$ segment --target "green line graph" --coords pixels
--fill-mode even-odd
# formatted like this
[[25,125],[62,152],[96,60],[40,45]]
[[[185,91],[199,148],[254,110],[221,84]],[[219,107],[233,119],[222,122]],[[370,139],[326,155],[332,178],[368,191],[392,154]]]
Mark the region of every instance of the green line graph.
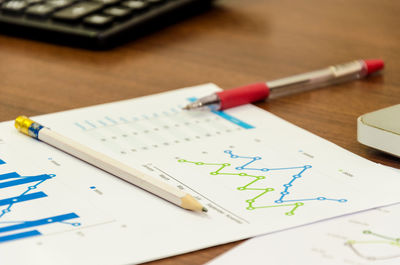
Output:
[[[400,258],[400,238],[396,238],[388,236],[375,233],[369,230],[364,230],[362,233],[365,235],[373,237],[372,239],[364,240],[349,240],[345,242],[345,245],[349,247],[356,255],[364,259],[369,260],[384,260],[389,259]],[[386,247],[385,250],[390,251],[390,252],[394,251],[395,254],[389,254],[378,256],[376,248],[378,245]],[[361,250],[361,246],[370,246],[372,247],[364,250]],[[371,255],[370,249],[374,249]]]
[[[289,216],[293,216],[298,208],[305,205],[306,201],[333,201],[341,203],[347,202],[347,199],[333,199],[322,196],[311,198],[287,199],[287,197],[292,191],[297,180],[303,177],[304,173],[311,168],[311,165],[305,165],[290,167],[273,168],[261,167],[251,167],[256,161],[260,161],[262,158],[258,156],[240,156],[235,154],[230,150],[225,150],[224,153],[229,155],[229,158],[234,159],[240,159],[246,161],[248,161],[238,167],[233,167],[231,163],[222,163],[194,161],[183,159],[178,159],[178,163],[187,163],[198,166],[210,166],[218,168],[214,171],[209,172],[210,175],[241,176],[239,177],[249,178],[249,183],[235,188],[239,191],[256,191],[260,192],[256,196],[249,198],[245,201],[247,205],[246,210],[252,210],[270,208],[290,207],[289,211],[285,212],[285,215]],[[255,187],[255,184],[259,184],[261,180],[265,180],[270,172],[276,171],[287,172],[291,172],[294,170],[299,172],[291,176],[291,180],[287,183],[284,183],[279,191],[274,188],[269,186]],[[257,200],[268,195],[270,193],[272,193],[278,191],[280,195],[272,204],[257,206],[255,204]],[[258,172],[260,174],[249,174],[242,171],[244,170]]]

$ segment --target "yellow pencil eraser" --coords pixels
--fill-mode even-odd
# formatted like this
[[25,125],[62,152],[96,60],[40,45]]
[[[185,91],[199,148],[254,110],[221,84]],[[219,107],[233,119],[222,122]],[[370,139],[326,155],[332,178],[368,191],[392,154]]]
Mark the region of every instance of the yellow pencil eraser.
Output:
[[27,135],[29,135],[29,128],[34,122],[27,117],[22,115],[22,116],[17,117],[14,124],[16,129],[21,132]]
[[360,143],[396,156],[400,157],[400,104],[362,115],[358,118],[357,125],[357,138]]

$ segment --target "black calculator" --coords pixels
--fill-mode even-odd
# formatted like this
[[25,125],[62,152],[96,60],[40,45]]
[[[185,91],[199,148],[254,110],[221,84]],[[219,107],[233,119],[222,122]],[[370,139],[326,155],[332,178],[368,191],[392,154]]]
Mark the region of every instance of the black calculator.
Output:
[[198,12],[202,12],[210,7],[212,0],[0,0],[0,33],[40,40],[92,49],[108,49],[127,41],[169,24]]

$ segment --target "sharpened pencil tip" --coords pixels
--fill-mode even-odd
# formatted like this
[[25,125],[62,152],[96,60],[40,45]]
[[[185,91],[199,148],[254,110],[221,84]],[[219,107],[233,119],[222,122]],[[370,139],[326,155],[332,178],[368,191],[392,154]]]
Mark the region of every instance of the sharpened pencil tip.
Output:
[[208,209],[204,207],[202,209],[203,212],[208,212]]

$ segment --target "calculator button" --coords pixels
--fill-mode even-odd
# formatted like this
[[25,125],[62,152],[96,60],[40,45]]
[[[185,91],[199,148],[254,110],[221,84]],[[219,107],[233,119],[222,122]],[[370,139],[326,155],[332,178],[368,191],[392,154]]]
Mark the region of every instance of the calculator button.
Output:
[[130,0],[132,1],[126,1],[122,3],[122,5],[129,8],[133,11],[141,11],[146,9],[146,8],[150,5],[146,2],[134,0]]
[[58,9],[66,7],[71,5],[75,2],[72,0],[50,0],[47,2],[50,6],[51,5]]
[[81,2],[56,12],[53,16],[54,18],[67,21],[75,21],[81,18],[102,8],[103,6],[102,4],[93,2]]
[[1,8],[2,10],[6,12],[16,13],[20,13],[29,5],[24,1],[17,0],[13,0],[8,2],[7,2],[2,5]]
[[112,16],[118,18],[116,19],[120,19],[125,18],[131,14],[130,10],[128,8],[120,7],[110,7],[103,10],[103,12],[104,14]]
[[40,17],[45,17],[55,10],[55,7],[51,5],[45,4],[38,4],[36,5],[30,6],[26,11],[27,14],[30,15]]
[[85,18],[83,21],[86,25],[97,27],[103,27],[111,24],[113,20],[112,17],[99,14],[93,14],[95,15],[91,15]]

